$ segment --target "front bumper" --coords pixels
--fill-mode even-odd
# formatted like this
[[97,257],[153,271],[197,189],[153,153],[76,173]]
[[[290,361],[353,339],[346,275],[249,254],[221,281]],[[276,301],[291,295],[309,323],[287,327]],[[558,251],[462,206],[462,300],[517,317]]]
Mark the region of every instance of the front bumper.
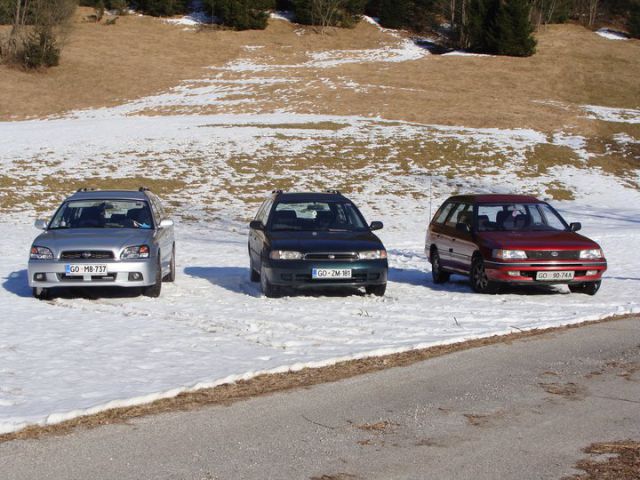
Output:
[[[298,288],[337,287],[359,287],[371,285],[379,285],[387,283],[388,264],[386,260],[372,260],[348,262],[337,262],[325,261],[317,262],[301,260],[297,261],[273,261],[264,265],[263,272],[271,284],[279,286]],[[352,269],[352,278],[312,279],[312,268],[333,269]]]
[[[505,262],[489,261],[485,262],[486,273],[490,281],[527,285],[540,284],[576,284],[599,281],[607,268],[607,263],[605,260],[599,261],[574,261],[557,262]],[[536,280],[536,276],[538,272],[565,272],[570,271],[574,272],[574,278],[565,280]]]
[[[143,260],[121,261],[108,260],[104,261],[91,261],[83,262],[79,261],[39,260],[30,260],[28,264],[28,279],[30,287],[46,288],[63,287],[86,287],[90,286],[101,287],[113,286],[124,287],[136,287],[149,286],[155,283],[157,263],[151,259]],[[66,264],[78,264],[84,263],[91,264],[107,264],[107,274],[88,276],[74,276],[66,274]],[[141,280],[133,279],[134,274],[140,274]],[[36,280],[36,276],[41,276],[45,277],[41,280]]]

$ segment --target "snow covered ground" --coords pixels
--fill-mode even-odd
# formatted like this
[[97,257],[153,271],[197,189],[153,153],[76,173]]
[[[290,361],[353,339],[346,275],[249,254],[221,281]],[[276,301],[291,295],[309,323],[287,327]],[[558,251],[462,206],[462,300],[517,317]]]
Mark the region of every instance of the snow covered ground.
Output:
[[[250,111],[265,84],[287,81],[264,74],[281,67],[248,68],[236,77],[236,66],[258,64],[237,62],[212,71],[212,78],[188,82],[174,90],[117,107],[76,112],[60,118],[0,123],[0,177],[12,179],[1,191],[0,206],[17,196],[11,211],[4,207],[0,228],[3,254],[0,258],[0,434],[31,424],[51,423],[116,406],[146,402],[190,389],[211,386],[264,372],[330,364],[343,359],[370,356],[525,329],[567,324],[640,310],[639,287],[640,193],[617,178],[589,168],[584,137],[560,132],[550,135],[532,130],[477,129],[387,121],[380,118],[300,115],[287,111],[198,115],[200,107],[216,104]],[[59,187],[48,187],[50,180],[121,178],[134,176],[163,180],[181,179],[187,187],[169,196],[177,221],[179,275],[175,284],[166,284],[160,299],[151,299],[120,291],[62,295],[49,303],[31,299],[26,277],[27,251],[35,234],[36,197],[50,214],[60,200]],[[547,187],[559,182],[572,188],[577,200],[557,204],[570,221],[582,221],[585,233],[603,244],[610,265],[601,291],[594,297],[570,294],[564,286],[540,290],[514,290],[495,296],[474,295],[462,276],[445,285],[433,285],[423,250],[424,229],[430,214],[450,193],[465,191],[495,192],[528,191],[547,197]],[[250,282],[246,252],[246,224],[264,193],[284,183],[300,190],[334,187],[342,182],[357,186],[351,196],[369,220],[385,221],[381,236],[390,254],[390,282],[385,298],[362,295],[304,295],[272,300],[261,296],[257,285]],[[429,170],[399,152],[398,141],[454,142],[481,159],[500,153],[507,164],[480,163],[481,169],[451,176],[446,164]],[[522,175],[526,153],[544,143],[571,149],[584,164],[581,168],[558,165],[535,177]],[[383,49],[374,54],[342,51],[313,56],[302,67],[325,68],[343,61],[380,62],[415,60],[413,48],[401,43],[398,49]],[[612,110],[588,105],[587,112],[605,121],[636,122],[639,110]],[[325,164],[315,165],[312,160],[321,147],[335,152],[335,168],[329,175]],[[146,116],[144,112],[174,107],[180,115]],[[620,134],[620,143],[633,144],[638,139]]]

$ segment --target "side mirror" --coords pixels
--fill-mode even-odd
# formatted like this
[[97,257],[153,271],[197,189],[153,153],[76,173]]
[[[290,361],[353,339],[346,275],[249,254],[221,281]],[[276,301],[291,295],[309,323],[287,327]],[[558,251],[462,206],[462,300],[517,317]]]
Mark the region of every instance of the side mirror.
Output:
[[582,229],[580,228],[582,227],[580,222],[574,222],[569,225],[569,230],[573,232],[576,232]]
[[383,222],[379,221],[373,221],[372,223],[371,221],[370,227],[369,227],[371,231],[383,229]]
[[172,220],[168,219],[165,219],[161,221],[159,225],[159,228],[168,228],[174,226],[174,222]]
[[252,220],[249,225],[250,229],[259,230],[264,230],[265,228],[264,224],[259,220]]
[[466,223],[457,223],[456,226],[456,230],[463,233],[469,233],[472,231],[471,230],[470,226]]
[[36,219],[34,223],[34,227],[40,230],[46,230],[47,228],[47,221],[42,219]]

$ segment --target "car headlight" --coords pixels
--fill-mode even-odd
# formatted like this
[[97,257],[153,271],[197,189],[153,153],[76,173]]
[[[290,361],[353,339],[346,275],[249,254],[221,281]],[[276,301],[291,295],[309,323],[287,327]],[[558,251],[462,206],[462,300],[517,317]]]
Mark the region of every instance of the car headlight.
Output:
[[598,259],[603,257],[601,249],[590,249],[588,250],[581,250],[580,253],[580,259]]
[[295,251],[277,250],[273,250],[270,254],[270,258],[276,260],[298,260],[302,259],[303,255],[301,252]]
[[522,259],[526,259],[527,257],[525,250],[511,250],[497,249],[493,251],[493,257],[499,259],[507,260]]
[[32,246],[30,252],[30,259],[45,260],[52,260],[54,257],[52,252],[49,248],[45,247],[37,246]]
[[126,247],[121,254],[120,259],[140,259],[149,258],[150,252],[149,246],[145,245],[140,245],[138,246],[134,246]]
[[387,258],[387,254],[386,250],[382,249],[383,250],[362,251],[358,253],[359,258],[363,260],[368,260],[385,259]]

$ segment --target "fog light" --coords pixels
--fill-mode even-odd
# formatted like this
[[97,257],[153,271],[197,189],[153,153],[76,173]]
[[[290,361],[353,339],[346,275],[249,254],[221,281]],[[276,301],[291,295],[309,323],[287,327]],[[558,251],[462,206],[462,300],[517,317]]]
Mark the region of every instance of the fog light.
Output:
[[44,273],[35,273],[34,276],[34,280],[37,281],[45,281],[46,279],[46,274]]
[[589,270],[586,272],[586,276],[592,276],[597,275],[598,271],[596,270]]
[[507,274],[512,277],[516,277],[520,276],[520,271],[508,271]]
[[139,272],[130,272],[128,276],[128,280],[131,281],[139,281],[143,280],[143,277],[141,273]]

